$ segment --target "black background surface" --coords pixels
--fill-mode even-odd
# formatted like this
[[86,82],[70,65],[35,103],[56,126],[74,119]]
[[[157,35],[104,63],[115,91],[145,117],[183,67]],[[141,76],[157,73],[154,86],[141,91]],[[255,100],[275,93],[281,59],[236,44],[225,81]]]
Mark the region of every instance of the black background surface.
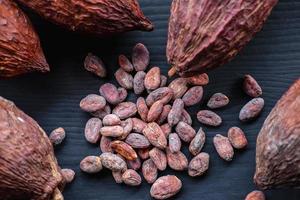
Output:
[[[122,52],[130,57],[132,48],[138,41],[147,45],[151,53],[151,66],[156,65],[161,67],[163,73],[166,74],[169,66],[166,61],[165,50],[169,12],[171,0],[139,0],[144,13],[155,23],[155,29],[152,33],[134,32],[128,33],[108,39],[101,39],[69,32],[46,21],[26,9],[40,36],[42,45],[51,68],[51,73],[45,74],[32,74],[8,80],[0,80],[0,95],[14,101],[18,106],[35,119],[48,133],[55,128],[61,126],[66,129],[67,137],[64,143],[55,150],[60,164],[63,168],[73,168],[76,172],[76,180],[65,189],[64,194],[66,200],[127,199],[150,199],[149,191],[150,185],[143,183],[138,189],[115,184],[110,172],[105,170],[96,175],[88,175],[81,172],[79,168],[79,161],[87,155],[99,155],[100,151],[98,145],[91,145],[84,140],[84,125],[90,116],[79,109],[79,101],[86,95],[92,93],[98,93],[99,86],[105,82],[114,82],[112,76],[117,67],[117,56]],[[204,103],[214,92],[222,92],[228,95],[231,100],[230,105],[216,112],[222,116],[224,122],[220,128],[213,128],[203,127],[207,134],[207,142],[203,150],[211,155],[211,166],[208,173],[204,177],[194,178],[188,177],[186,172],[175,172],[168,169],[158,175],[175,174],[183,181],[183,189],[175,198],[180,199],[225,200],[242,200],[247,193],[255,189],[252,179],[255,167],[255,145],[256,137],[264,120],[276,102],[293,81],[299,77],[300,73],[300,0],[282,0],[275,8],[271,16],[262,30],[239,55],[234,61],[209,73],[211,81],[209,85],[205,87],[205,96],[202,103],[188,109],[193,117],[194,128],[198,129],[200,125],[195,118],[197,111],[205,107]],[[242,76],[247,73],[252,74],[262,86],[266,105],[262,114],[257,120],[251,123],[240,123],[238,119],[239,110],[249,99],[240,89]],[[212,139],[215,134],[225,134],[230,126],[240,126],[246,133],[250,143],[246,151],[237,152],[232,163],[226,163],[219,158],[212,145]],[[85,71],[83,67],[83,60],[88,52],[92,52],[102,58],[106,64],[110,74],[109,78],[102,80]],[[300,191],[290,189],[266,191],[268,200],[300,200]],[[131,94],[127,100],[135,100],[135,96]]]

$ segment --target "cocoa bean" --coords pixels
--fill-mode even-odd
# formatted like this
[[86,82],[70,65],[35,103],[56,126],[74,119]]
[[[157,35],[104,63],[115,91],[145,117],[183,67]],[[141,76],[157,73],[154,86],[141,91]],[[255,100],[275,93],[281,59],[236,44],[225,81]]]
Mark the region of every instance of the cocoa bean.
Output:
[[189,77],[187,79],[188,84],[196,86],[203,86],[208,84],[209,82],[209,78],[207,74],[205,73],[201,74],[197,74]]
[[122,171],[112,171],[112,175],[114,179],[117,184],[123,183],[122,177],[123,173]]
[[125,171],[122,176],[122,179],[125,184],[131,186],[136,186],[140,185],[142,181],[140,175],[135,171],[131,169],[129,169]]
[[171,152],[171,153],[175,153],[180,151],[181,147],[182,143],[181,145],[181,141],[178,135],[179,134],[173,133],[172,132],[169,136],[169,148]]
[[103,119],[103,126],[110,126],[121,125],[121,121],[120,119],[117,115],[113,114],[108,114],[110,115],[106,115]]
[[129,73],[133,71],[134,69],[132,64],[129,60],[125,55],[119,55],[118,62],[119,62],[119,66],[125,71]]
[[221,93],[214,93],[216,94],[212,95],[207,104],[208,107],[212,109],[220,108],[225,106],[229,104],[229,98],[225,95]]
[[256,98],[262,95],[262,89],[258,83],[252,76],[247,74],[246,76],[245,74],[243,85],[243,89],[245,93],[251,97]]
[[130,117],[135,115],[137,111],[137,108],[135,104],[131,102],[123,102],[119,104],[113,109],[112,113],[116,115],[121,119],[122,119],[122,120]]
[[208,169],[209,167],[209,154],[203,152],[199,154],[192,159],[189,164],[188,171],[189,176],[194,177],[203,175]]
[[49,136],[50,142],[54,145],[58,145],[62,143],[66,136],[65,130],[61,127],[60,127],[56,129],[51,132]]
[[124,134],[124,130],[123,127],[119,126],[104,126],[106,127],[102,127],[100,130],[100,132],[102,136],[113,137],[119,137],[123,135]]
[[188,90],[187,91],[182,98],[183,102],[184,102],[185,106],[192,106],[200,102],[203,96],[203,87],[201,86],[195,86],[193,87]]
[[145,70],[149,64],[150,60],[150,54],[146,46],[140,43],[137,43],[133,49],[132,55],[132,59],[133,65],[136,71],[145,71]]
[[182,115],[180,121],[182,121],[190,125],[192,125],[192,119],[189,113],[184,109],[183,110]]
[[180,121],[176,127],[176,132],[181,139],[185,142],[189,142],[195,137],[196,133],[196,132],[191,126],[186,123],[181,121],[181,123]]
[[99,91],[102,97],[103,96],[106,100],[106,101],[113,105],[115,105],[119,103],[120,102],[119,97],[119,92],[115,85],[114,85],[110,83],[105,83],[107,84],[103,84],[100,88]]
[[100,149],[102,153],[104,153],[108,152],[112,153],[113,151],[110,145],[112,141],[112,139],[110,137],[102,136],[100,142]]
[[164,134],[166,138],[167,138],[170,133],[171,133],[171,129],[172,129],[168,123],[161,125],[160,127]]
[[167,84],[167,77],[163,75],[160,75],[160,86],[158,87],[165,87]]
[[191,154],[195,156],[199,154],[201,151],[205,143],[206,137],[204,132],[201,127],[191,142],[189,146],[189,150]]
[[114,74],[117,81],[122,87],[129,90],[129,89],[133,89],[133,79],[132,75],[128,73],[121,68],[120,68],[114,73],[116,74]]
[[148,114],[149,110],[147,106],[144,98],[143,97],[139,97],[137,100],[136,106],[137,104],[137,110],[140,116],[143,121],[147,121]]
[[201,110],[197,113],[197,117],[198,121],[202,123],[203,124],[211,126],[220,126],[222,122],[222,120],[220,116],[213,112],[208,110]]
[[74,170],[70,169],[63,169],[61,170],[62,176],[63,176],[65,181],[67,182],[65,183],[70,183],[74,180],[75,176],[75,174]]
[[133,129],[131,129],[135,132],[139,133],[143,133],[143,131],[146,127],[147,125],[148,124],[143,121],[137,118],[132,118],[133,125]]
[[153,149],[149,151],[149,155],[151,159],[159,170],[162,171],[164,171],[166,169],[167,165],[167,159],[165,153],[161,150],[155,147]]
[[92,118],[88,120],[85,127],[85,137],[87,141],[93,144],[96,144],[99,140],[101,135],[100,134],[100,130],[102,127],[102,123],[100,119],[98,118]]
[[121,126],[123,127],[124,131],[123,135],[122,135],[119,137],[118,138],[119,140],[123,140],[129,135],[133,128],[133,122],[131,118],[126,119],[125,121],[121,121]]
[[185,94],[188,89],[187,84],[187,80],[184,78],[177,78],[175,79],[170,83],[168,87],[173,90],[173,100],[180,98]]
[[111,113],[111,109],[109,105],[106,105],[104,108],[104,109],[96,111],[97,112],[92,112],[91,114],[95,117],[102,119],[107,115]]
[[134,93],[138,95],[143,93],[143,92],[145,89],[144,81],[146,76],[146,73],[143,71],[138,71],[135,75],[134,77],[133,84]]
[[239,127],[231,127],[228,132],[228,138],[232,146],[237,149],[242,149],[246,147],[248,143],[248,142],[244,133]]
[[143,149],[138,149],[137,151],[138,155],[141,159],[145,160],[149,158],[149,154],[150,148],[151,147]]
[[160,85],[160,68],[158,67],[154,67],[150,69],[147,73],[145,77],[144,84],[146,89],[150,90],[154,90],[158,88]]
[[121,87],[118,88],[119,96],[119,101],[120,103],[126,100],[128,94],[126,89]]
[[246,104],[245,104],[241,110],[239,115],[239,119],[244,122],[252,120],[257,117],[258,117],[262,110],[264,106],[264,99],[260,98],[254,98]]
[[128,144],[134,148],[146,148],[150,146],[150,143],[146,137],[140,134],[136,133],[132,133],[130,134],[129,134],[125,141]]
[[228,138],[219,134],[218,134],[213,138],[213,142],[216,150],[221,158],[227,161],[231,161],[232,160],[234,155],[234,151],[232,147]]
[[84,172],[92,174],[93,173],[97,173],[101,171],[102,169],[102,164],[100,158],[101,157],[95,156],[88,156],[84,158],[80,163],[80,169]]
[[107,71],[105,66],[103,62],[100,58],[96,56],[91,53],[89,53],[86,57],[84,62],[84,66],[86,70],[102,78],[105,78],[107,75]]
[[161,125],[162,124],[164,123],[167,118],[170,111],[172,107],[171,105],[165,105],[163,108],[163,109],[160,115],[156,121],[157,123]]
[[255,191],[250,192],[246,197],[245,200],[264,200],[266,199],[264,193],[260,191],[255,190]]
[[101,96],[95,94],[91,94],[87,96],[80,101],[80,107],[83,111],[90,112],[94,112],[100,110],[101,110],[105,107],[106,103],[106,100]]
[[159,100],[165,105],[166,104],[172,99],[174,94],[172,89],[167,87],[161,87],[163,88],[159,88],[153,91],[148,95],[146,99],[146,103],[148,106],[152,106],[153,103]]
[[118,153],[126,159],[129,160],[133,160],[137,159],[138,156],[137,155],[135,151],[131,146],[126,143],[125,142],[116,140],[116,141],[111,142],[111,144],[110,145],[113,150]]
[[166,148],[167,144],[167,140],[159,125],[157,123],[153,122],[152,123],[148,123],[146,127],[144,128],[143,133],[152,145],[161,149],[162,149]]
[[152,122],[156,121],[162,112],[163,110],[164,105],[160,102],[162,101],[158,101],[156,102],[150,107],[147,117],[147,122]]
[[167,199],[177,194],[180,190],[182,186],[182,183],[180,179],[173,175],[166,175],[168,176],[163,176],[157,179],[153,184],[150,190],[150,193],[153,198],[158,199]]
[[171,152],[169,148],[166,148],[167,161],[170,168],[177,171],[182,171],[187,169],[188,165],[188,161],[185,155],[180,151],[173,153]]
[[100,157],[102,164],[104,167],[113,171],[120,171],[126,168],[127,168],[126,163],[123,159],[116,155],[112,153],[107,152],[100,154]]
[[142,165],[142,173],[146,181],[150,184],[154,183],[157,178],[158,174],[157,168],[153,161],[150,159],[146,160],[145,160]]
[[174,102],[172,107],[168,115],[168,123],[171,127],[175,125],[180,121],[182,113],[184,108],[184,104],[183,100],[179,99],[176,99]]
[[138,156],[137,158],[133,160],[129,160],[125,161],[127,162],[127,165],[129,169],[138,170],[140,169],[142,164],[140,159]]

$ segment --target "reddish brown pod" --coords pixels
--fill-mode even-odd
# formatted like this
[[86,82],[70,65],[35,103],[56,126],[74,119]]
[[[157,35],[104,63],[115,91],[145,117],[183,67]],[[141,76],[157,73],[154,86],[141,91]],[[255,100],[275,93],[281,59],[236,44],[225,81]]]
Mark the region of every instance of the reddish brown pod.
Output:
[[34,0],[30,1],[24,0],[17,0],[33,10],[43,17],[54,23],[62,26],[70,30],[90,33],[102,36],[107,36],[128,31],[136,30],[151,31],[153,27],[152,23],[144,15],[141,10],[137,1],[135,0],[92,0],[88,1],[76,0],[71,1],[59,0],[49,2],[47,1]]
[[261,188],[264,189],[285,186],[292,186],[299,187],[300,183],[300,119],[299,115],[300,111],[300,79],[298,79],[277,103],[265,121],[257,139],[256,154],[256,172],[254,178],[255,183]]
[[239,52],[253,37],[262,27],[267,18],[276,4],[278,0],[265,0],[267,1],[255,0],[250,1],[244,0],[239,1],[233,0],[214,1],[208,0],[201,1],[197,0],[174,0],[171,7],[171,15],[169,21],[169,29],[167,49],[167,55],[168,61],[172,66],[180,75],[189,76],[206,71],[228,62],[236,56]]
[[0,25],[1,29],[0,34],[0,77],[11,77],[27,73],[36,71],[41,72],[47,72],[50,70],[41,47],[40,43],[39,38],[26,15],[21,11],[13,1],[9,0],[2,0],[0,3]]
[[62,196],[60,192],[57,188],[63,181],[63,178],[55,157],[52,145],[46,134],[38,124],[31,118],[14,105],[14,103],[5,99],[0,96],[0,150],[1,154],[0,165],[0,193],[1,199],[50,199],[51,196]]

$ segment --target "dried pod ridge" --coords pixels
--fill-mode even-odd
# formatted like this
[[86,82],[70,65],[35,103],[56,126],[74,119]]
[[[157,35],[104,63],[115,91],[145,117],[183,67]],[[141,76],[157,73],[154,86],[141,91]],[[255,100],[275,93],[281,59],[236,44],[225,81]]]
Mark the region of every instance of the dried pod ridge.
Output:
[[198,0],[174,0],[171,7],[171,15],[169,21],[169,31],[167,49],[167,55],[168,61],[176,70],[181,75],[188,76],[192,75],[196,72],[200,73],[209,69],[217,67],[229,61],[238,54],[238,53],[252,38],[262,27],[267,18],[271,12],[272,8],[276,5],[277,0],[269,0],[265,1],[257,0],[246,1],[226,0],[222,1]]
[[265,189],[267,188],[284,186],[288,185],[297,186],[299,187],[300,183],[300,122],[299,114],[300,110],[300,79],[298,79],[278,102],[273,109],[265,121],[257,139],[256,154],[256,172],[254,178],[255,183],[261,188]]
[[38,124],[31,118],[14,105],[14,103],[5,99],[0,96],[0,158],[0,193],[1,199],[21,199],[25,197],[32,199],[49,199],[52,194],[59,184],[62,183],[63,179],[53,151],[53,148],[49,139],[46,134]]
[[102,36],[107,36],[133,30],[138,30],[151,31],[153,27],[152,23],[145,17],[141,10],[137,1],[133,0],[77,0],[68,1],[64,0],[51,1],[51,2],[35,0],[30,1],[24,0],[18,0],[20,2],[33,10],[43,17],[56,24],[61,25],[70,30],[90,33]]
[[26,15],[21,11],[13,1],[7,0],[2,0],[0,3],[0,24],[1,28],[0,35],[0,77],[11,77],[34,71],[44,72],[48,72],[50,70],[43,53],[40,43],[39,38]]

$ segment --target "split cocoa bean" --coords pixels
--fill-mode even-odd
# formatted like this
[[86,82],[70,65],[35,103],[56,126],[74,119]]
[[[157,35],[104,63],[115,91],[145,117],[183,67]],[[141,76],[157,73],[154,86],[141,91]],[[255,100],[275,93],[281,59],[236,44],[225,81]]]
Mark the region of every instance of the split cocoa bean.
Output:
[[100,131],[102,127],[102,123],[100,119],[98,118],[90,118],[86,124],[85,129],[85,137],[87,141],[93,144],[97,143],[99,141],[101,134],[100,136]]
[[225,95],[221,93],[215,93],[209,100],[207,104],[208,107],[212,109],[221,108],[229,104],[229,98]]
[[166,154],[161,150],[155,147],[153,149],[149,151],[149,155],[152,161],[154,162],[156,166],[160,171],[164,171],[166,169],[167,165],[167,161]]
[[245,104],[241,110],[239,115],[239,119],[244,122],[252,120],[257,117],[258,117],[262,110],[264,106],[264,99],[260,98],[254,98],[246,104]]
[[125,158],[125,159],[130,160],[134,160],[138,158],[138,157],[135,151],[131,146],[126,143],[122,141],[114,140],[116,141],[111,142],[111,144],[110,144],[112,149],[119,154]]
[[234,153],[233,147],[232,147],[230,142],[228,138],[219,134],[217,134],[213,139],[213,143],[217,152],[218,152],[219,156],[226,161],[231,161],[233,159]]
[[194,177],[203,175],[208,169],[209,167],[209,154],[203,152],[194,157],[190,162],[188,168],[188,172],[189,176],[190,176]]
[[198,121],[206,125],[213,126],[220,126],[222,122],[222,118],[220,116],[213,112],[208,110],[202,110],[197,113],[197,117]]

